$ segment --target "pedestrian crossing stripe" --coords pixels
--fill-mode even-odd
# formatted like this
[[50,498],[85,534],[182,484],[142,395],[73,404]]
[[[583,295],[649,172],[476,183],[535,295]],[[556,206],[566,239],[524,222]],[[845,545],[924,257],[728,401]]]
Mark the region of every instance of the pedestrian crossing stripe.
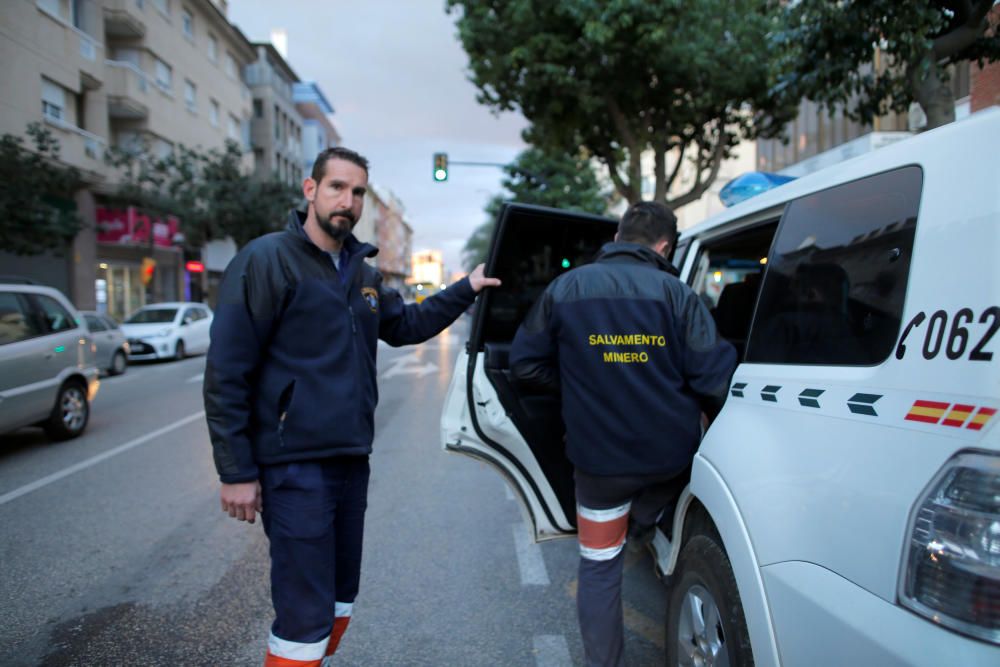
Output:
[[921,422],[926,423],[937,424],[944,415],[950,404],[948,403],[923,400],[916,400],[904,420]]
[[974,417],[970,421],[966,428],[977,431],[985,427],[992,417],[996,414],[997,410],[992,408],[981,407]]

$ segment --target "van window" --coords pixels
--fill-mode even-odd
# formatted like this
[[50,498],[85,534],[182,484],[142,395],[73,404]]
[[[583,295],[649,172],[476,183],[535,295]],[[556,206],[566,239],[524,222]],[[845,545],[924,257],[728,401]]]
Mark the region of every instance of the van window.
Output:
[[733,344],[742,359],[768,253],[779,222],[774,220],[715,239],[705,241],[699,251],[695,266],[692,272],[691,285],[713,315],[719,334]]
[[101,318],[93,315],[85,314],[84,317],[88,328],[91,333],[106,331],[107,327]]
[[77,326],[75,319],[61,304],[54,299],[45,295],[37,294],[32,297],[41,310],[49,333],[56,333],[73,329]]
[[0,345],[22,341],[42,334],[35,318],[31,317],[28,304],[18,294],[7,292],[0,292]]
[[910,166],[861,179],[795,200],[786,207],[767,266],[746,355],[747,362],[791,364],[874,365],[886,359],[894,346],[901,320],[922,183],[921,168]]
[[501,288],[491,291],[478,307],[486,307],[483,323],[483,342],[510,342],[527,312],[550,282],[567,271],[592,261],[604,243],[611,241],[616,229],[614,222],[596,217],[550,211],[535,211],[528,209],[518,209],[501,215],[503,222],[502,238],[492,252],[490,274],[500,278],[503,284]]

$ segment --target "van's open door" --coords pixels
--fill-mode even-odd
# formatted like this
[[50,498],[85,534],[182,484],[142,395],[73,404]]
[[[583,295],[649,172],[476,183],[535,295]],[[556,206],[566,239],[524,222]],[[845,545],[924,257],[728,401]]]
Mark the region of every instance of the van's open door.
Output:
[[575,505],[571,465],[565,457],[564,428],[558,396],[521,394],[512,387],[509,366],[509,348],[518,326],[549,282],[569,269],[590,262],[604,243],[612,240],[616,227],[615,221],[590,215],[509,203],[499,213],[485,273],[502,279],[502,287],[484,291],[477,304],[466,358],[459,360],[442,415],[442,434],[446,450],[466,454],[490,464],[508,479],[522,500],[533,523],[536,540],[575,534]]

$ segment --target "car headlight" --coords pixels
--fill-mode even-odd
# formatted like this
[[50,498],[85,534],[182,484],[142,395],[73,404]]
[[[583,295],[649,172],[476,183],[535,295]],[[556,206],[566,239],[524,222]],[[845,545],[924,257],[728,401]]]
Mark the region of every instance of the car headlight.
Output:
[[1000,456],[977,452],[964,452],[949,460],[931,483],[917,504],[909,525],[909,542],[905,551],[899,589],[900,600],[903,605],[941,625],[992,643],[1000,644]]

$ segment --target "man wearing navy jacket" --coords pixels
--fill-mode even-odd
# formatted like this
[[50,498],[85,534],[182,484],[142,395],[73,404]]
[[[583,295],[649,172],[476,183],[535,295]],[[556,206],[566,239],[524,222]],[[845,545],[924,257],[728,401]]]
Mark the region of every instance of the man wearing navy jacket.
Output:
[[329,661],[346,629],[359,585],[362,539],[377,398],[376,372],[377,339],[395,346],[422,342],[442,331],[470,306],[482,287],[499,285],[499,280],[484,277],[482,264],[467,277],[419,305],[405,305],[398,293],[382,284],[382,275],[363,261],[379,252],[371,245],[359,242],[351,233],[362,212],[368,177],[368,161],[353,151],[338,146],[320,153],[302,189],[309,205],[306,214],[291,211],[286,230],[259,237],[240,251],[224,272],[214,319],[205,375],[204,398],[215,463],[222,483],[221,508],[236,519],[253,523],[259,511],[270,542],[272,599],[276,615],[268,642],[264,667],[317,667]]
[[676,217],[665,205],[642,201],[630,207],[621,219],[615,241],[604,246],[594,263],[566,272],[551,283],[533,306],[515,336],[510,353],[512,373],[517,386],[561,393],[568,457],[574,465],[580,559],[577,603],[587,665],[616,666],[623,664],[623,616],[621,600],[622,554],[631,515],[638,533],[651,534],[659,512],[680,494],[699,441],[701,413],[714,416],[722,405],[737,360],[734,347],[718,336],[712,317],[699,297],[677,277],[678,272],[667,259],[677,239]]

